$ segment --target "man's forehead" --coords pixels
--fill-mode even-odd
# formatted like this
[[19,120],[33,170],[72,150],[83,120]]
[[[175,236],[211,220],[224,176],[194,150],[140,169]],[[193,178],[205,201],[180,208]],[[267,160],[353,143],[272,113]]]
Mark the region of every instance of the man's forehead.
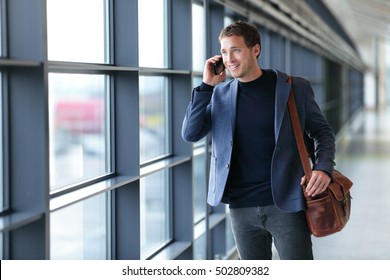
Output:
[[244,38],[241,36],[226,36],[222,38],[220,44],[221,42],[221,48],[225,47],[229,48],[238,47],[243,47],[241,46],[245,45]]

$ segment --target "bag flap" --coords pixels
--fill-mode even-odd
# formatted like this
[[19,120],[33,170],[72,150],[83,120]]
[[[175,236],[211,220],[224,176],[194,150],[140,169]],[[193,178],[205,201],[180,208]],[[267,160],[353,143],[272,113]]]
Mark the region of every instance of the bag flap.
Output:
[[336,170],[334,170],[333,175],[333,181],[330,183],[329,188],[332,192],[334,195],[336,199],[340,201],[344,199],[344,194],[348,193],[351,188],[353,184],[351,180]]

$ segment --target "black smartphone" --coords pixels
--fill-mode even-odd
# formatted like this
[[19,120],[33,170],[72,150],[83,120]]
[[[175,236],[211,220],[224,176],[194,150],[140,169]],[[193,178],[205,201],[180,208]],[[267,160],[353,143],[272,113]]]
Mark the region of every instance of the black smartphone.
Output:
[[213,64],[214,72],[215,75],[219,75],[225,68],[225,66],[223,62],[223,61],[222,57],[218,62]]

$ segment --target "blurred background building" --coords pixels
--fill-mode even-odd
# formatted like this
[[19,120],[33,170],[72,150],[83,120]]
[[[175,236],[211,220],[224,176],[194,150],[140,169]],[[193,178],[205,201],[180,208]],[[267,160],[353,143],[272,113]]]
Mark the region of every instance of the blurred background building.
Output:
[[223,27],[238,19],[249,21],[258,27],[262,38],[262,53],[259,61],[261,68],[275,68],[310,80],[320,107],[337,135],[337,167],[354,181],[352,214],[350,222],[344,231],[333,236],[313,240],[316,259],[390,259],[390,243],[386,234],[390,229],[390,181],[384,174],[390,170],[390,128],[389,123],[390,79],[390,2],[385,0],[90,0],[0,0],[0,207],[0,257],[5,259],[231,259],[237,256],[226,205],[212,208],[206,205],[210,139],[206,138],[194,144],[185,143],[181,137],[181,126],[192,88],[201,82],[204,62],[208,57],[219,53],[218,34]]

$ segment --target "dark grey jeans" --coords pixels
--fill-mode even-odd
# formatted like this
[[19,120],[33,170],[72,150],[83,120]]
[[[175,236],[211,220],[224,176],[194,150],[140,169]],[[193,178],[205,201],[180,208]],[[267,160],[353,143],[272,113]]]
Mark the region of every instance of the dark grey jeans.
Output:
[[309,260],[313,259],[311,234],[308,228],[304,212],[292,213],[285,213],[273,205],[261,207],[238,208],[230,209],[231,222],[234,236],[240,259],[245,260],[266,260],[272,259],[272,244],[273,240],[281,260],[286,260],[290,259],[301,260]]

